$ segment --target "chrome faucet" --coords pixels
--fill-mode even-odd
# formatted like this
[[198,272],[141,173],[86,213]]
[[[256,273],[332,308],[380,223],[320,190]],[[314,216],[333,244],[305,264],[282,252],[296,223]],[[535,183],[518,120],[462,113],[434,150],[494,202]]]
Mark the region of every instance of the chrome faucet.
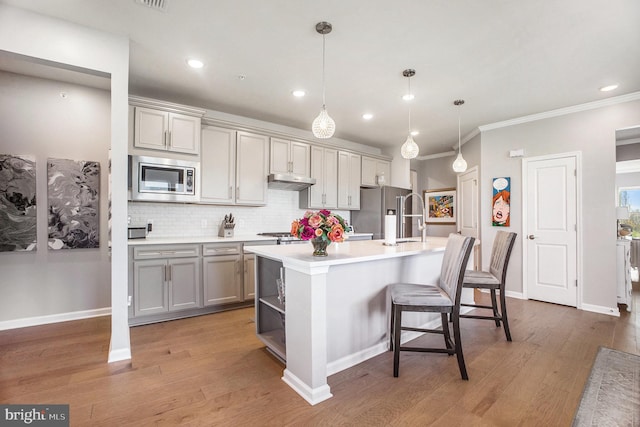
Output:
[[[405,217],[418,217],[418,228],[421,233],[421,242],[426,242],[426,235],[427,231],[426,226],[426,213],[423,198],[417,193],[413,192],[404,197],[403,204],[403,213],[402,211],[403,222]],[[421,208],[422,214],[404,214],[404,205],[408,199],[409,199],[413,196],[418,197],[421,203]],[[421,222],[421,218],[422,220],[422,225]]]

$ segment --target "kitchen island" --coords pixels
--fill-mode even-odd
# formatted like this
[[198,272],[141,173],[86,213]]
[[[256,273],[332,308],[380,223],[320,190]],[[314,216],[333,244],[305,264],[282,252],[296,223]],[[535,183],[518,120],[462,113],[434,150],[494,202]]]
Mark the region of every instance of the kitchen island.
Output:
[[[311,243],[281,246],[246,246],[245,250],[256,254],[256,320],[258,337],[265,343],[270,351],[286,363],[283,380],[312,405],[332,397],[327,377],[388,350],[389,308],[386,291],[387,285],[394,282],[437,283],[447,238],[429,237],[426,242],[410,241],[386,247],[381,240],[347,242],[329,245],[327,257],[313,257]],[[420,313],[409,313],[415,316],[405,316],[403,324],[418,326],[441,319],[439,315]],[[276,281],[281,276],[285,281],[284,304],[278,299]],[[462,298],[464,302],[473,302],[473,290],[464,290]],[[403,334],[403,340],[414,338]]]

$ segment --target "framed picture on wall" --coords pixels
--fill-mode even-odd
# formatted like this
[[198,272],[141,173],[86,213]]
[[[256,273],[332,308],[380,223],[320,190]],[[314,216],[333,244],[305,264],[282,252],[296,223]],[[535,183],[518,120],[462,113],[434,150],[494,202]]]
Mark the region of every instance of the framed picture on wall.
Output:
[[434,224],[443,224],[450,225],[456,223],[456,191],[452,188],[447,189],[431,190],[425,190],[424,193],[425,208],[427,215],[426,223]]
[[492,188],[493,186],[492,207],[492,226],[510,227],[510,177],[493,178]]

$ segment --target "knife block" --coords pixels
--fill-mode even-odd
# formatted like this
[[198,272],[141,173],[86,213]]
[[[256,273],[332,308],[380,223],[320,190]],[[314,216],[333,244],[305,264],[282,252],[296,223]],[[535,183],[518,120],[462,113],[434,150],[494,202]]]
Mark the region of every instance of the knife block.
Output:
[[220,224],[218,236],[220,237],[229,238],[230,238],[234,236],[234,231],[235,223],[223,222]]

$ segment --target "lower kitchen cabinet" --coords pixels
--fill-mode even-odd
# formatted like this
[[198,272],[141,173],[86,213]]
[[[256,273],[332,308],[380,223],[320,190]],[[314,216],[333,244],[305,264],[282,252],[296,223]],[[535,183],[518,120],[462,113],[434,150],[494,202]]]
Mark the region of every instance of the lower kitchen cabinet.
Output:
[[133,275],[133,299],[135,316],[143,316],[201,307],[200,259],[198,246],[177,246],[134,250]]
[[242,277],[240,273],[241,255],[239,252],[235,255],[203,256],[204,304],[207,306],[239,302],[243,300]]
[[244,301],[255,299],[255,254],[247,253],[243,253],[244,271]]

